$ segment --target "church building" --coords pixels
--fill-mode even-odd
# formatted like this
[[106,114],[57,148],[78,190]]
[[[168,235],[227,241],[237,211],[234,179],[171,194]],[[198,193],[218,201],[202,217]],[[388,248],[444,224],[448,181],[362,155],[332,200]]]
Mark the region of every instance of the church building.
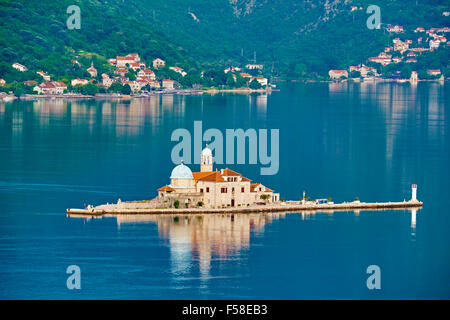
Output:
[[274,203],[279,201],[279,194],[259,183],[251,183],[251,180],[232,170],[228,169],[224,169],[213,171],[213,160],[212,151],[207,147],[201,152],[201,159],[200,172],[192,172],[189,167],[182,162],[172,170],[170,178],[170,184],[158,189],[158,199],[172,204],[175,200],[179,201],[181,207],[193,207],[201,205],[207,208],[218,208],[246,206],[261,203]]

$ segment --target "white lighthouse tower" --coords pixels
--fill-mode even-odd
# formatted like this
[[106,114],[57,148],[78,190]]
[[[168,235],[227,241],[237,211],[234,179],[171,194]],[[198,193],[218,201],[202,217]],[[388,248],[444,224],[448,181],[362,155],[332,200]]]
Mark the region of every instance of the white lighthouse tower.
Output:
[[212,172],[213,164],[212,153],[211,149],[207,148],[209,147],[207,145],[206,148],[202,150],[201,155],[201,162],[200,171],[203,172]]
[[412,196],[411,201],[417,202],[417,184],[412,184]]

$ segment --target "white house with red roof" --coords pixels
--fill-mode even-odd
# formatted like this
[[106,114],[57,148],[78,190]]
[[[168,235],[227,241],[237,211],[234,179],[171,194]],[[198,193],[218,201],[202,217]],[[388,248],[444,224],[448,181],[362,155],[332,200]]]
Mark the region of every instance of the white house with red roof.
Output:
[[135,71],[140,70],[141,68],[141,64],[138,62],[133,62],[129,64],[129,68]]
[[441,71],[438,69],[431,69],[427,70],[427,73],[432,76],[437,76],[441,75]]
[[335,79],[348,78],[348,72],[345,70],[330,70],[328,74],[331,79]]
[[158,69],[159,69],[165,66],[165,61],[159,58],[155,58],[152,62],[153,68]]
[[150,69],[141,69],[137,74],[138,77],[141,78],[148,78],[154,80],[156,79],[156,76],[154,72]]
[[376,57],[370,57],[368,60],[368,61],[376,63],[379,63],[383,65],[387,65],[391,63],[391,59],[392,55],[389,55],[384,52],[382,52]]
[[114,72],[114,73],[119,75],[123,77],[124,77],[127,72],[128,74],[128,69],[126,68],[117,68]]
[[37,81],[32,80],[28,80],[23,82],[25,86],[26,85],[29,86],[33,86],[37,85]]
[[43,81],[50,81],[51,77],[49,75],[42,71],[37,71],[39,72],[35,72],[39,75],[45,80]]
[[63,82],[58,82],[55,81],[51,82],[44,82],[39,85],[34,87],[32,91],[36,91],[39,94],[63,94],[65,89],[66,91],[67,89],[67,85]]
[[116,66],[119,68],[127,67],[127,65],[129,66],[134,63],[138,62],[140,61],[136,61],[136,57],[134,56],[129,55],[125,56],[117,56],[116,59]]
[[162,86],[164,89],[173,90],[174,88],[174,80],[169,79],[166,79],[162,80]]
[[187,74],[182,68],[178,67],[169,67],[169,69],[182,75],[183,77],[187,75]]
[[253,76],[247,73],[239,73],[240,76],[244,78],[252,78]]

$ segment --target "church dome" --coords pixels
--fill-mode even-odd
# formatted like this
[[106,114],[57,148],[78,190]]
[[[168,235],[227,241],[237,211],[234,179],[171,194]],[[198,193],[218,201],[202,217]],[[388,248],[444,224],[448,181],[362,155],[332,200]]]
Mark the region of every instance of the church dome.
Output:
[[170,178],[173,179],[173,178],[178,179],[193,179],[193,175],[192,172],[189,167],[188,167],[182,163],[179,165],[178,165],[172,170]]
[[204,156],[208,156],[212,155],[212,153],[211,149],[208,148],[210,147],[206,147],[202,150],[201,155]]

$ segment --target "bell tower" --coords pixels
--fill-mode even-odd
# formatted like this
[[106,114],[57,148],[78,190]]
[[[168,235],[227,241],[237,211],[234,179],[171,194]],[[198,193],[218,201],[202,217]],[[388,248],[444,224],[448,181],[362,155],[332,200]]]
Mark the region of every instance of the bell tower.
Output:
[[202,150],[201,155],[201,162],[200,171],[203,172],[212,172],[213,164],[212,153],[211,149],[207,148],[209,147],[207,145],[206,148]]

